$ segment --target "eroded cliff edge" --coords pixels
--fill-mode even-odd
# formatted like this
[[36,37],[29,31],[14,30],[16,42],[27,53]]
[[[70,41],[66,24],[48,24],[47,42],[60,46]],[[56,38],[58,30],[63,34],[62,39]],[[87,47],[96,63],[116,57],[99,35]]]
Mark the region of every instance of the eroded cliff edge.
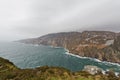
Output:
[[96,58],[102,61],[107,61],[111,62],[118,63],[120,64],[120,33],[118,33],[107,31],[86,31],[82,32],[67,32],[57,33],[45,35],[41,37],[29,39],[21,40],[19,42],[30,44],[35,44],[50,45],[56,47],[63,47],[69,50],[70,52],[70,53],[78,55],[83,57],[87,57]]

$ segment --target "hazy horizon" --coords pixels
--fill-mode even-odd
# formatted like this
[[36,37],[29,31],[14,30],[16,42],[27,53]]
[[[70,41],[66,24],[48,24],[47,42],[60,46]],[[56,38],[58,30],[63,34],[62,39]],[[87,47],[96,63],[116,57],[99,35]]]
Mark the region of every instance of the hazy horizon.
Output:
[[73,31],[96,30],[103,31],[101,30],[108,31],[119,32],[120,30],[120,9],[119,11],[120,5],[120,1],[118,0],[74,0],[43,0],[0,0],[0,22],[1,20],[0,27],[0,37],[1,37],[0,41],[12,41],[21,39],[30,38],[41,36],[45,34],[51,33],[64,32]]

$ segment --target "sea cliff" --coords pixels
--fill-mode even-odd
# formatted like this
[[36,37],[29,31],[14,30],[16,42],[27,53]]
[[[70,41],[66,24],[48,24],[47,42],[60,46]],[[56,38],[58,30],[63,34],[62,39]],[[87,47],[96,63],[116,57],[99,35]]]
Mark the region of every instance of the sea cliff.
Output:
[[106,61],[110,62],[119,63],[120,65],[120,33],[118,33],[107,31],[84,31],[82,32],[65,32],[50,34],[46,35],[36,38],[21,40],[18,41],[20,42],[30,44],[36,44],[41,45],[39,44],[46,45],[50,45],[56,47],[63,47],[69,50],[70,52],[70,53],[78,55],[84,57],[89,57],[98,59],[102,61]]

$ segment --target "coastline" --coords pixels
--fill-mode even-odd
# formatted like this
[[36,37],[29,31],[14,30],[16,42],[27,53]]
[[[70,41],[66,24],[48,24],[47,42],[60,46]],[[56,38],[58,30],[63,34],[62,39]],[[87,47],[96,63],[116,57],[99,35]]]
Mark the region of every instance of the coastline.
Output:
[[98,59],[89,57],[83,57],[78,55],[72,54],[74,53],[69,53],[69,50],[65,48],[64,48],[66,52],[65,53],[65,54],[73,56],[78,58],[87,59],[94,60],[95,61],[104,63],[109,64],[116,65],[120,67],[120,64],[111,62],[106,61],[102,61]]
[[[55,49],[60,48],[62,48],[66,51],[65,54],[73,56],[78,58],[87,59],[94,60],[95,61],[104,63],[109,64],[116,65],[120,67],[120,64],[118,63],[110,62],[106,61],[102,61],[98,59],[89,57],[84,57],[77,55],[73,53],[69,53],[71,52],[67,49],[63,47],[60,47],[48,45],[44,45],[42,46],[47,46],[53,48],[57,48]],[[30,45],[37,46],[43,45],[41,44],[32,44]],[[23,42],[23,44],[24,44],[24,43]]]
[[[72,54],[74,53],[69,53],[69,50],[64,48],[66,52],[65,53],[65,54],[79,58],[86,59],[94,60],[95,61],[103,63],[115,65],[120,67],[120,64],[116,63],[115,63],[104,61],[99,60],[99,59],[87,57],[82,57],[78,55]],[[110,71],[108,70],[102,70],[102,72],[104,75],[106,71]],[[119,72],[115,72],[115,75],[118,76]]]
[[[101,61],[101,60],[95,58],[85,57],[80,56],[73,53],[70,53],[69,50],[63,47],[57,47],[48,45],[38,44],[31,44],[29,45],[37,47],[41,45],[53,48],[58,49],[58,48],[62,48],[64,52],[63,54],[73,56],[77,58],[86,59],[90,60],[95,61],[101,64],[106,64],[107,66],[107,64],[111,66],[118,66],[118,68],[120,68],[120,64],[116,63],[109,62],[105,61]],[[106,71],[109,71],[108,67],[106,70],[105,68],[102,72],[104,75]],[[117,77],[117,74],[119,74],[119,72],[115,71],[114,71]],[[39,66],[38,65],[38,67],[39,67]]]
[[[62,48],[66,51],[65,54],[73,56],[78,58],[87,59],[93,60],[99,62],[109,64],[115,65],[120,67],[120,64],[118,63],[110,62],[106,61],[102,61],[98,59],[89,57],[84,57],[77,55],[73,53],[69,53],[71,52],[67,49],[63,47],[57,47],[49,45],[48,47],[54,48],[58,49],[56,48]],[[32,44],[35,46],[37,45]],[[38,43],[37,46],[39,46]],[[40,45],[42,45],[41,43]],[[45,44],[44,46],[46,46]]]

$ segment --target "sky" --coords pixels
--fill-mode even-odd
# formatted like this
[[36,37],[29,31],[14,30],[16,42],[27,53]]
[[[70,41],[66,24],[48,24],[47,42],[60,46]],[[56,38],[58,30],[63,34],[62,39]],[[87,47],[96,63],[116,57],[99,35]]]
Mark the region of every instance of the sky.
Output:
[[75,31],[94,30],[104,30],[109,31],[107,30],[118,32],[120,31],[120,0],[0,0],[0,40],[6,41],[8,40],[12,41],[21,39],[28,38],[36,37],[50,33],[62,32],[69,31]]

